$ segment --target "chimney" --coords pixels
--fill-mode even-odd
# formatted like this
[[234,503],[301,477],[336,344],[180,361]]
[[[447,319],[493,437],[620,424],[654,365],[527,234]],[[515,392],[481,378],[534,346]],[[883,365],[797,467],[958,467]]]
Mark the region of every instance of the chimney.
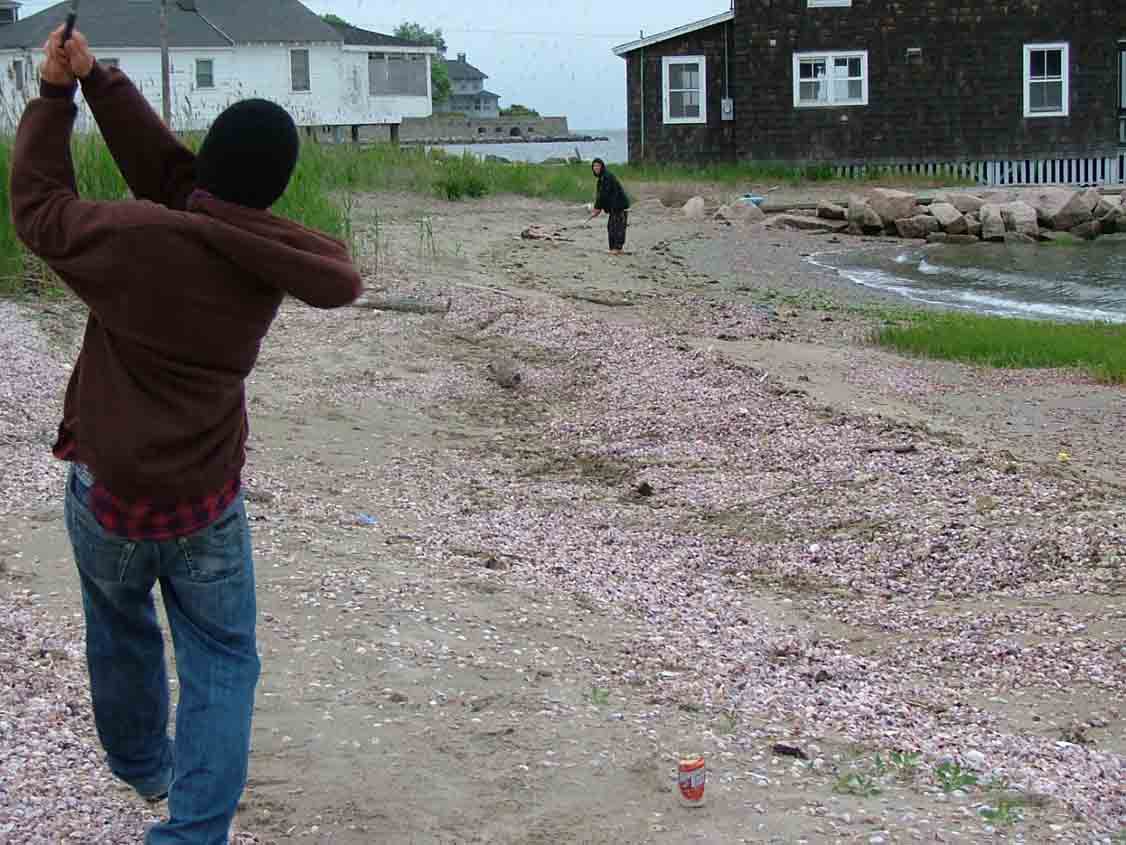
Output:
[[462,52],[463,53],[458,53],[457,56],[458,61],[462,63],[466,63],[466,53]]

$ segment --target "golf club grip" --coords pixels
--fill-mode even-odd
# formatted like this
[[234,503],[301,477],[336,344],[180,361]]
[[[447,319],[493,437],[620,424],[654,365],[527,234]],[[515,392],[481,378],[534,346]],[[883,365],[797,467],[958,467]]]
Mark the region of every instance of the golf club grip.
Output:
[[71,11],[67,16],[61,43],[65,45],[72,35],[77,19],[77,14]]

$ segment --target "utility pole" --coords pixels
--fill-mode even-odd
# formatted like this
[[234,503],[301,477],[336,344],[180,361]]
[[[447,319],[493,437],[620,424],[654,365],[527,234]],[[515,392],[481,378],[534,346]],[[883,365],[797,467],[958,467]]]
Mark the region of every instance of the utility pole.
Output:
[[171,92],[169,42],[169,33],[167,0],[161,0],[160,34],[161,42],[163,118],[167,126],[171,127]]

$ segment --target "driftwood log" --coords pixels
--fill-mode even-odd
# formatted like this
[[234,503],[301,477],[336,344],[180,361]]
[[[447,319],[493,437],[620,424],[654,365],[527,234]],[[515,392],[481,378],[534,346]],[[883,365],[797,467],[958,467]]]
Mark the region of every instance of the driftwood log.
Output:
[[522,382],[522,376],[513,360],[502,358],[494,358],[488,365],[487,370],[489,377],[500,386],[506,389],[514,389],[520,386]]
[[366,297],[355,302],[352,307],[373,310],[389,311],[413,314],[448,314],[452,306],[452,299],[448,299],[445,303],[437,303],[409,297],[379,296],[375,297]]

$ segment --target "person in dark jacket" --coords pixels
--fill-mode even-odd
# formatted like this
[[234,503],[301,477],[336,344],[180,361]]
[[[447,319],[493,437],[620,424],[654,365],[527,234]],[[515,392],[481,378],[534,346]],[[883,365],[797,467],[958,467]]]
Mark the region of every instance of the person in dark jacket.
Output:
[[630,201],[619,180],[609,170],[602,159],[596,158],[592,163],[592,170],[597,181],[596,195],[592,220],[603,212],[608,213],[608,228],[609,250],[611,255],[621,255],[625,243],[628,224],[628,212]]
[[[60,28],[46,41],[39,96],[28,103],[17,131],[11,166],[11,214],[18,235],[89,308],[84,340],[68,386],[54,455],[70,463],[65,502],[66,524],[78,568],[86,627],[86,652],[96,728],[111,771],[153,804],[167,797],[169,819],[147,830],[147,845],[225,845],[247,776],[254,697],[259,674],[254,563],[241,483],[248,429],[245,383],[286,294],[317,308],[343,307],[358,298],[363,285],[345,244],[268,212],[285,191],[297,163],[300,139],[292,118],[278,105],[260,100],[237,102],[216,119],[197,156],[178,141],[123,72],[97,63],[79,31],[63,46]],[[78,85],[135,200],[95,203],[79,197],[70,146],[77,110],[74,100]],[[169,684],[153,592],[158,583],[171,630],[180,685],[175,740],[169,738]]]

